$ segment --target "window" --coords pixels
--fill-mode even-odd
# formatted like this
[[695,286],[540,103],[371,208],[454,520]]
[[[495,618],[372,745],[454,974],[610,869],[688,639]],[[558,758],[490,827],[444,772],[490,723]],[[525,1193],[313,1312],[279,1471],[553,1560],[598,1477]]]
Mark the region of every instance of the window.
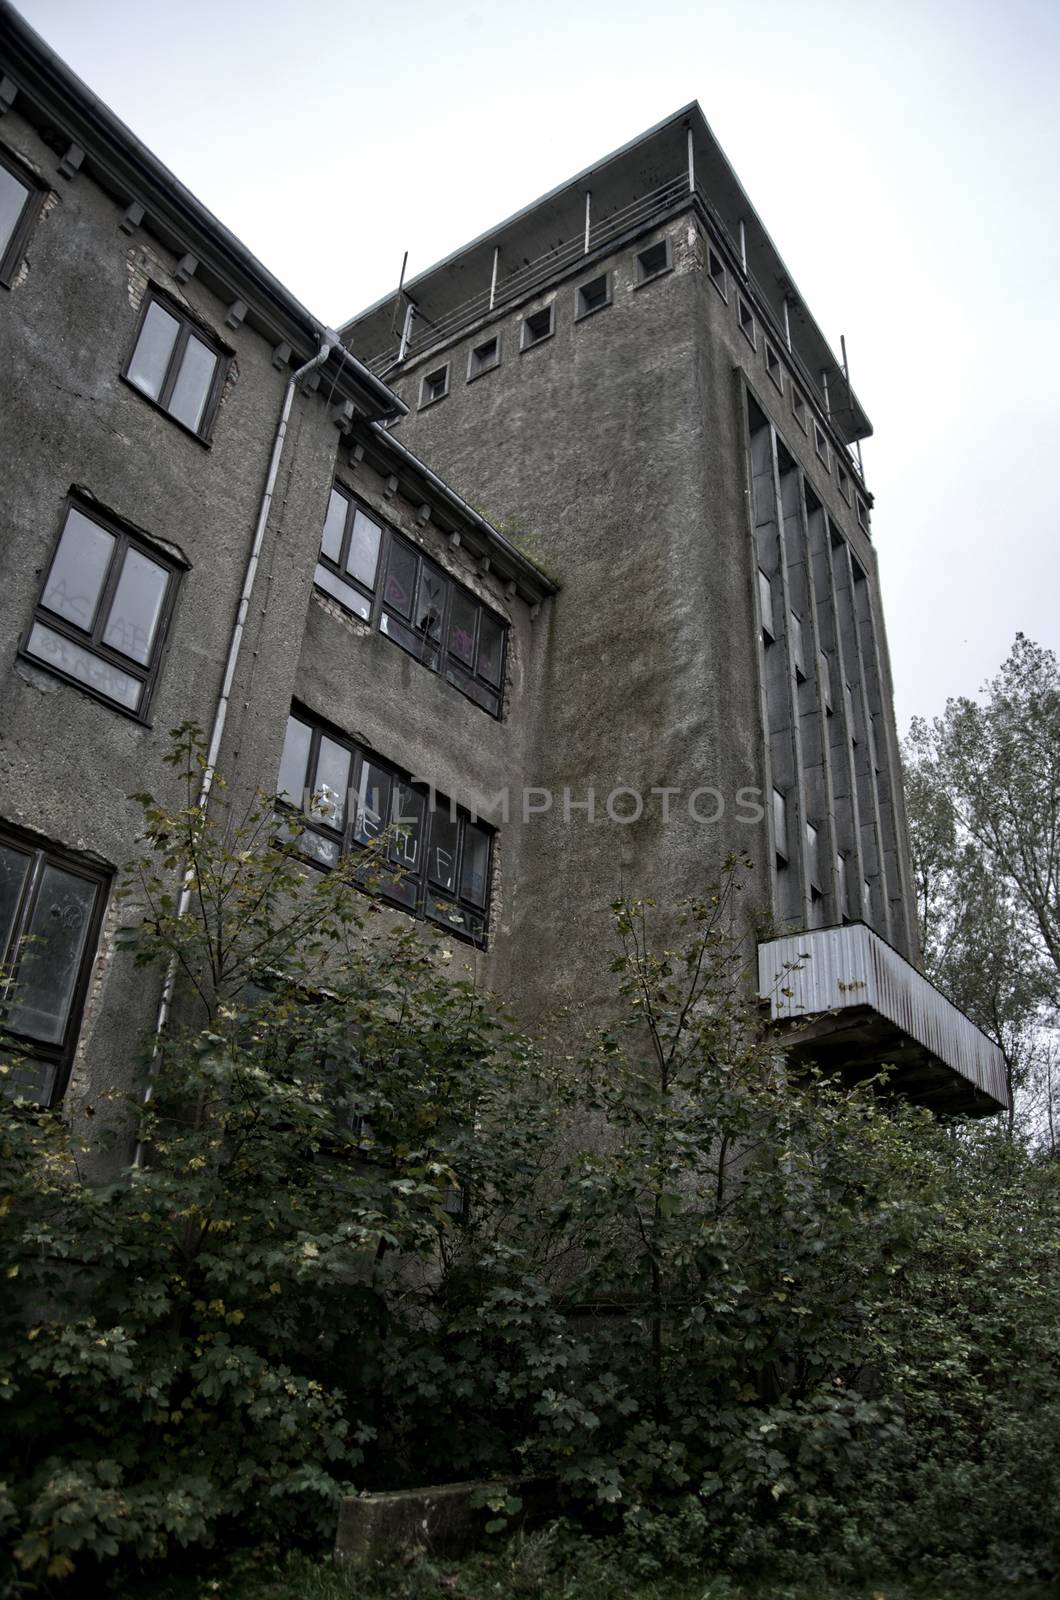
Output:
[[852,747],[857,748],[859,741],[856,716],[854,690],[848,681],[844,686],[844,699],[848,730]]
[[314,579],[315,585],[367,623],[377,617],[379,630],[495,717],[501,715],[507,624],[414,545],[386,527],[336,483],[331,492]]
[[846,857],[841,853],[836,854],[836,864],[837,908],[841,918],[845,921],[849,920],[846,868]]
[[796,679],[798,683],[805,682],[803,646],[803,633],[801,617],[793,610],[790,614],[790,624],[792,644],[792,650]]
[[43,847],[27,835],[0,826],[0,995],[3,1030],[17,1053],[26,1057],[8,1083],[9,1090],[48,1105],[57,1102],[66,1088],[104,905],[108,874],[52,846]]
[[777,353],[767,340],[765,347],[765,360],[767,373],[778,390],[783,394],[783,381],[781,364]]
[[146,303],[134,350],[124,376],[133,386],[191,432],[204,439],[208,436],[219,393],[223,363],[221,348],[208,339],[190,319],[153,295]]
[[554,332],[554,303],[525,317],[522,325],[521,346],[522,351],[530,349],[551,337]]
[[758,573],[762,631],[767,643],[773,642],[775,634],[772,587],[771,582],[766,573],[759,568]]
[[469,382],[500,365],[500,345],[499,338],[494,336],[471,350],[469,359],[468,376]]
[[447,363],[433,371],[424,375],[422,380],[419,406],[420,410],[449,394],[449,364]]
[[495,717],[500,716],[507,628],[505,623],[470,593],[454,582],[422,552],[396,535],[390,535],[379,629],[433,671],[444,673],[447,680]]
[[750,308],[741,295],[738,299],[738,314],[740,328],[752,348],[756,348],[756,334],[754,318]]
[[5,155],[0,154],[0,284],[9,287],[21,262],[30,229],[35,218],[40,191]]
[[320,554],[314,577],[316,585],[337,600],[351,612],[367,621],[371,616],[383,531],[382,526],[336,485],[332,490],[322,536]]
[[798,389],[792,385],[791,393],[792,397],[792,410],[798,424],[803,431],[807,432],[807,408],[805,399]]
[[576,308],[575,319],[579,320],[611,304],[611,293],[610,274],[606,272],[579,286],[576,292]]
[[856,498],[856,514],[859,525],[867,532],[869,531],[869,515],[867,505],[859,494]]
[[723,299],[727,301],[726,275],[724,265],[720,257],[713,247],[708,246],[708,254],[707,261],[709,278]]
[[668,271],[671,266],[670,241],[664,238],[640,252],[636,255],[636,280],[638,286],[654,279]]
[[816,890],[820,895],[819,842],[818,829],[812,823],[806,822],[805,829],[808,873],[812,890]]
[[143,720],[146,716],[178,581],[177,568],[169,558],[94,509],[91,513],[71,503],[47,573],[33,621],[21,647],[23,654],[83,688]]
[[787,816],[787,808],[786,797],[781,791],[773,789],[773,800],[774,842],[778,865],[786,865],[788,857]]
[[819,653],[820,685],[822,699],[826,715],[831,716],[833,712],[830,663],[827,654],[823,651]]
[[305,830],[298,844],[301,851],[320,866],[334,867],[345,854],[373,848],[382,854],[377,867],[380,895],[416,916],[434,921],[459,936],[481,944],[486,934],[492,851],[492,832],[370,752],[327,732],[299,713],[289,716],[276,790],[282,805],[302,814]]
[[818,421],[814,419],[813,427],[814,443],[817,455],[824,463],[827,468],[829,464],[828,444],[826,436]]
[[848,474],[842,466],[837,464],[837,473],[839,492],[848,505],[850,504],[850,479]]

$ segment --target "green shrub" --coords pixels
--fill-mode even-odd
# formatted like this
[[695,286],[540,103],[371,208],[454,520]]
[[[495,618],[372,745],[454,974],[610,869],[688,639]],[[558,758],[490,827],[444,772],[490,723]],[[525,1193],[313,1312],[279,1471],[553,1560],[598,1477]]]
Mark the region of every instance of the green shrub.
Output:
[[[645,1584],[680,1566],[821,1583],[899,1570],[1009,1584],[1056,1574],[1055,1492],[1060,1453],[1060,1170],[990,1130],[954,1130],[875,1094],[791,1073],[747,990],[739,932],[742,867],[734,862],[715,895],[664,921],[648,903],[616,906],[615,1025],[567,1057],[531,1045],[455,967],[458,947],[382,915],[351,872],[307,869],[264,805],[239,826],[223,809],[207,819],[194,804],[196,737],[185,729],[173,757],[189,782],[186,806],[171,811],[144,797],[148,856],[129,881],[145,919],[128,958],[177,975],[173,1018],[149,1064],[150,1104],[135,1111],[146,1158],[104,1185],[84,1177],[91,1154],[59,1118],[8,1103],[0,1122],[0,1235],[9,1293],[0,1314],[0,1525],[21,1583],[102,1584],[211,1546],[328,1544],[342,1492],[478,1477],[546,1476],[568,1518]],[[191,913],[178,917],[174,886],[190,871]],[[497,1504],[496,1531],[518,1510],[518,1490]]]

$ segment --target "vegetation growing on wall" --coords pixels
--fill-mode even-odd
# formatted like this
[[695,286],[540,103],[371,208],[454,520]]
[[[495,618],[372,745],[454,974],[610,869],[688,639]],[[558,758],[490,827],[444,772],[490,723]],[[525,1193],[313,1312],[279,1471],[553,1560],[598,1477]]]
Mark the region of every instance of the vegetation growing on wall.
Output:
[[[959,1131],[858,1090],[792,1075],[748,993],[734,930],[744,868],[733,862],[713,896],[683,908],[674,939],[648,902],[615,907],[616,1025],[564,1059],[542,1054],[455,967],[460,947],[393,921],[361,892],[355,863],[327,875],[306,867],[263,806],[244,820],[196,807],[198,744],[184,729],[173,758],[187,776],[187,804],[173,812],[144,797],[147,854],[129,889],[145,918],[129,960],[180,971],[179,1003],[151,1070],[152,1098],[140,1115],[146,1160],[103,1188],[82,1180],[83,1148],[58,1119],[13,1105],[3,1113],[0,1230],[6,1275],[0,1360],[3,1526],[18,1581],[76,1592],[204,1547],[330,1541],[340,1492],[525,1471],[553,1479],[564,1513],[643,1578],[678,1563],[852,1577],[905,1567],[997,1582],[1048,1575],[1060,1558],[1049,1484],[1060,1463],[1060,1170],[990,1130]],[[191,912],[179,919],[173,887],[188,872]]]

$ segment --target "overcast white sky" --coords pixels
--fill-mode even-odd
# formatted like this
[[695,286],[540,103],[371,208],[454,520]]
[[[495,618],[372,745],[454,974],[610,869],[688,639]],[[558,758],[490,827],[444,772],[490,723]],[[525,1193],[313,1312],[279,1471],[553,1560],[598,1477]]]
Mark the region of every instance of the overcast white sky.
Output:
[[1017,630],[1060,648],[1060,545],[1055,481],[1060,442],[1060,220],[1060,0],[845,0],[539,0],[535,5],[373,0],[183,0],[178,8],[129,0],[18,0],[26,18],[159,157],[322,319],[336,325],[395,286],[405,248],[413,274],[690,100],[697,97],[833,348],[846,333],[853,383],[877,430],[863,448],[882,575],[900,730],[914,713],[937,714],[949,694],[972,693],[1001,663]]

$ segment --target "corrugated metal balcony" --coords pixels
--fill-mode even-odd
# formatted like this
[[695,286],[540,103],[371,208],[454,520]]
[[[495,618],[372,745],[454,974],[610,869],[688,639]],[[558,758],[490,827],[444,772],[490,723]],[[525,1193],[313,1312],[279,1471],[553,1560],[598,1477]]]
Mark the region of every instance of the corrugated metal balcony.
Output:
[[891,1069],[890,1086],[912,1100],[940,1112],[985,1117],[1009,1106],[1003,1055],[999,1048],[905,959],[865,924],[810,931],[761,943],[758,949],[759,994],[782,1029],[783,1044],[794,1058],[811,1059],[824,1070],[857,1079],[871,1076],[886,1065]]

